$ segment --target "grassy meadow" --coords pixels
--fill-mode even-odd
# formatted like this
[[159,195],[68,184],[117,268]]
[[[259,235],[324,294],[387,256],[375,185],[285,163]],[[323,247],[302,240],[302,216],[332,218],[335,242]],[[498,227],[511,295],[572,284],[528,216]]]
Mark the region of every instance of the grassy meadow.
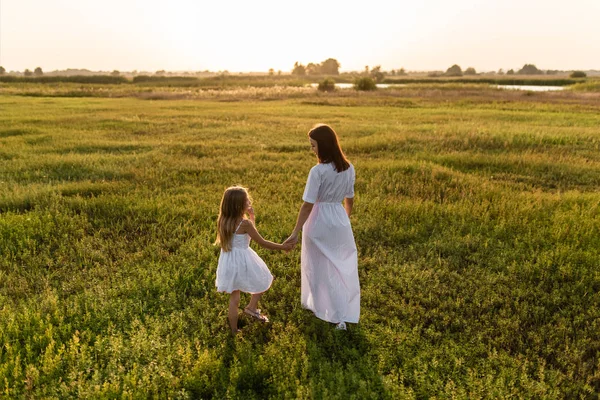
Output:
[[[5,83],[0,88],[0,398],[275,398],[380,399],[491,398],[596,399],[600,391],[600,100],[598,92],[506,92],[477,85],[417,86],[366,93],[344,90],[325,94],[309,88],[266,88],[212,92],[191,88],[132,89],[117,85]],[[300,252],[278,253],[255,247],[277,278],[260,305],[272,322],[266,326],[241,316],[242,335],[232,339],[227,326],[227,295],[216,293],[214,283],[219,249],[213,245],[219,202],[224,188],[235,183],[250,187],[260,233],[269,240],[284,241],[294,226],[307,174],[315,161],[305,133],[317,122],[330,123],[340,135],[342,146],[357,170],[355,212],[351,218],[358,248],[362,301],[361,322],[342,333],[300,307]]]

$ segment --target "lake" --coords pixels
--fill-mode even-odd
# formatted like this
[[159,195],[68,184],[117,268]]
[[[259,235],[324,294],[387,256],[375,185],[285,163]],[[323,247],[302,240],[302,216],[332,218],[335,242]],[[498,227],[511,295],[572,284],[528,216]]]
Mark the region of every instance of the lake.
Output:
[[[335,87],[339,89],[350,89],[354,87],[354,83],[335,83]],[[379,83],[375,85],[377,88],[381,88],[400,87],[407,86],[404,84],[385,84]],[[311,82],[310,87],[318,87],[318,83],[312,83]]]
[[[513,90],[536,91],[557,91],[564,90],[564,86],[545,86],[523,85],[495,85],[499,89]],[[401,87],[408,86],[405,84],[389,84],[379,83],[375,86],[382,89],[396,87]],[[350,89],[354,87],[354,83],[335,83],[335,87],[339,89]],[[310,86],[315,88],[318,87],[318,83],[311,83]]]
[[499,89],[514,90],[537,91],[557,91],[564,90],[564,86],[545,86],[523,85],[497,85],[496,87]]

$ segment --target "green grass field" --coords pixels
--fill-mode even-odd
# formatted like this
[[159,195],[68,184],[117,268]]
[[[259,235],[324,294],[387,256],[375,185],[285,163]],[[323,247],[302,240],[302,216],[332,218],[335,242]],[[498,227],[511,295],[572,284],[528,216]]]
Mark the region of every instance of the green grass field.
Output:
[[[361,93],[350,91],[322,94],[307,90],[262,95],[244,91],[171,100],[146,100],[171,96],[141,96],[105,86],[100,96],[77,96],[94,86],[0,85],[0,393],[7,398],[319,398],[338,399],[517,398],[598,398],[600,385],[600,105],[597,94],[507,92],[459,85]],[[232,340],[226,321],[228,296],[216,293],[214,283],[219,249],[212,245],[222,189],[233,184],[246,185],[253,196],[259,230],[268,240],[283,241],[293,229],[308,171],[315,162],[305,133],[317,122],[329,123],[338,131],[344,150],[357,169],[355,212],[352,221],[359,253],[362,306],[361,322],[340,333],[300,307],[299,251],[275,253],[256,248],[277,278],[261,305],[273,323],[262,325],[241,317],[243,335]]]

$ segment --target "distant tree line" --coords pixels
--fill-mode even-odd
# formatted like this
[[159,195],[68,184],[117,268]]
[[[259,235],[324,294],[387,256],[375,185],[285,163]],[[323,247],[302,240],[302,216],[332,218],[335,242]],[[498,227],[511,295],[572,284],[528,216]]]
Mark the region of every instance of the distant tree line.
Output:
[[80,75],[64,76],[33,76],[33,72],[28,75],[20,76],[2,74],[0,77],[0,82],[14,82],[37,83],[49,83],[66,82],[86,84],[86,83],[95,84],[116,84],[127,83],[128,81],[125,77],[119,76],[95,75],[84,76]]
[[[545,72],[536,67],[534,64],[525,64],[522,68],[515,72],[513,69],[507,70],[506,75],[555,75],[560,72],[556,70],[549,70]],[[459,65],[455,64],[447,69],[445,73],[441,74],[433,72],[429,74],[430,77],[441,76],[455,77],[466,76],[473,76],[478,74],[472,66],[463,71]],[[570,76],[572,78],[583,78],[587,76],[584,71],[573,71]],[[503,69],[499,69],[496,73],[498,75],[504,75]]]
[[[49,76],[98,76],[107,75],[116,78],[142,76],[141,80],[145,80],[149,76],[166,77],[193,76],[197,77],[224,76],[231,75],[228,71],[212,72],[208,70],[193,72],[189,71],[177,72],[168,72],[164,70],[158,70],[154,73],[133,71],[122,73],[116,69],[111,72],[95,72],[83,69],[69,69],[62,71],[55,71],[45,74],[41,67],[37,67],[32,71],[26,68],[23,72],[13,71],[7,72],[4,67],[0,65],[0,76],[7,76],[33,78],[37,78]],[[510,69],[505,72],[502,68],[495,72],[478,73],[472,66],[463,70],[458,64],[454,64],[445,71],[432,71],[427,73],[427,77],[455,77],[485,75],[555,75],[569,71],[548,70],[542,71],[533,64],[526,64],[518,70]],[[306,66],[296,61],[290,74],[297,77],[314,76],[339,76],[341,65],[337,59],[329,58],[320,63],[309,62]],[[370,68],[366,65],[364,71],[345,72],[346,79],[348,74],[354,77],[368,77],[377,82],[382,82],[387,75],[398,77],[406,76],[410,74],[403,68],[386,71],[382,70],[381,65]],[[577,70],[570,73],[570,78],[587,78],[586,72]],[[282,71],[275,71],[272,67],[268,72],[268,76],[282,76]],[[238,75],[247,75],[243,72]],[[596,70],[591,72],[595,74]]]
[[292,75],[300,76],[313,75],[339,75],[339,69],[341,65],[336,59],[330,58],[318,64],[310,63],[305,66],[297,61],[292,70]]

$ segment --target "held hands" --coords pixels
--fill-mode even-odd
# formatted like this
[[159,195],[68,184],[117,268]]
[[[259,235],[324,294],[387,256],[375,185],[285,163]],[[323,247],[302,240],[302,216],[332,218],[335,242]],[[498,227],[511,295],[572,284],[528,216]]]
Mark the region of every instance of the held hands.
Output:
[[283,244],[286,245],[288,244],[292,246],[292,248],[295,247],[298,241],[298,234],[297,232],[293,232],[284,242]]
[[282,246],[284,251],[288,252],[292,250],[295,245],[289,242],[285,242],[280,245]]
[[287,252],[286,253],[292,250],[296,245],[298,241],[297,237],[297,233],[292,233],[282,244],[283,250]]

